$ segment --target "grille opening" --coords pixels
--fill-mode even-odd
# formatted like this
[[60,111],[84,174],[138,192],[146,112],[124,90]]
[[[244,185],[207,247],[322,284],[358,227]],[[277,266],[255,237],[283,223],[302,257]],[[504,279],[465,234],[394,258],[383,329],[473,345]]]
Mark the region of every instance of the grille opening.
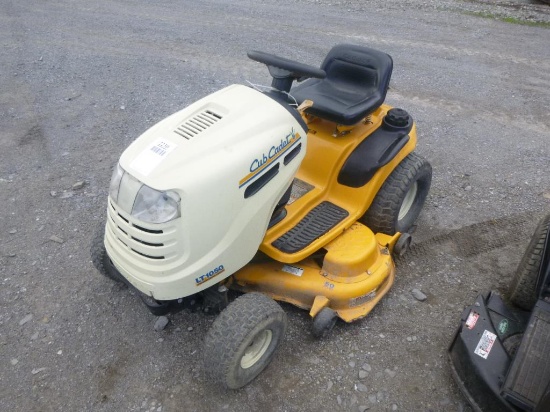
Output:
[[299,153],[301,150],[301,142],[298,146],[293,149],[290,153],[286,155],[283,162],[285,166],[289,164]]
[[182,126],[180,126],[180,130],[183,129],[185,129],[190,132],[196,135],[197,134],[203,130],[200,129],[190,122]]
[[119,212],[118,216],[127,223],[129,223],[128,219],[124,218]]
[[132,236],[131,238],[136,241],[147,246],[157,247],[161,247],[165,245],[162,243],[154,243],[146,242],[142,240]]
[[214,124],[216,121],[211,119],[208,117],[202,114],[199,114],[194,120],[198,122],[206,127],[208,127]]
[[267,183],[277,175],[279,170],[279,163],[277,163],[266,172],[259,178],[254,182],[247,187],[244,193],[244,199],[251,197],[264,187]]
[[118,229],[126,235],[127,235],[129,234],[125,231],[119,226],[117,226]]
[[197,114],[193,117],[187,120],[176,128],[173,132],[189,140],[213,125],[217,122],[223,118],[219,115],[209,110],[205,111]]
[[128,247],[128,245],[117,236],[116,238],[125,246]]
[[190,120],[190,124],[191,124],[199,129],[199,131],[205,130],[208,126],[206,126],[201,123],[196,119],[192,119]]
[[130,249],[134,252],[140,255],[150,259],[161,260],[165,259],[165,257],[163,256],[151,256],[140,252],[134,249]]
[[213,116],[219,120],[223,119],[222,118],[221,116],[209,110],[207,110],[206,113],[207,113],[212,116]]
[[181,130],[176,131],[177,134],[187,139],[188,141],[192,136],[193,135],[187,132],[185,132],[180,129]]
[[144,232],[154,234],[161,234],[164,232],[161,230],[157,230],[149,229],[139,226],[135,224],[132,224],[133,227]]

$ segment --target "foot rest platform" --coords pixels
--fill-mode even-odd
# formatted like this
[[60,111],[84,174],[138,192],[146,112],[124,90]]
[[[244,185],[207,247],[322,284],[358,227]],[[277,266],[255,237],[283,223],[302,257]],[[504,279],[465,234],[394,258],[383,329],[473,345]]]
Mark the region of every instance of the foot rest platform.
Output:
[[299,223],[272,243],[272,246],[283,252],[288,254],[295,253],[305,248],[317,239],[326,233],[341,221],[347,217],[349,213],[344,209],[328,201],[324,201],[311,210]]

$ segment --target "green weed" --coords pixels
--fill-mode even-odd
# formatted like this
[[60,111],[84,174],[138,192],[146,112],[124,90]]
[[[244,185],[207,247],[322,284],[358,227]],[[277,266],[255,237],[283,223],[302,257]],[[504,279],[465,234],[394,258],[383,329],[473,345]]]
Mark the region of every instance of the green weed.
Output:
[[550,22],[541,22],[521,20],[513,17],[501,17],[491,13],[481,12],[476,12],[465,11],[463,14],[490,19],[496,20],[508,23],[537,27],[550,28]]

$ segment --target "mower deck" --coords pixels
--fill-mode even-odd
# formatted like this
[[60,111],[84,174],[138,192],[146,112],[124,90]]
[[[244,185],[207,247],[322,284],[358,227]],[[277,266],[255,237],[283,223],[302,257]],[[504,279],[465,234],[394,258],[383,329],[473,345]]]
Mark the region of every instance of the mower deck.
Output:
[[394,281],[395,267],[390,252],[400,235],[390,236],[382,234],[374,235],[370,229],[360,223],[356,223],[346,230],[335,240],[326,245],[324,254],[311,257],[291,265],[276,261],[262,255],[234,274],[230,281],[229,288],[244,292],[259,291],[277,300],[287,302],[299,307],[310,310],[310,314],[313,318],[323,307],[331,307],[343,321],[350,322],[366,316],[391,287]]

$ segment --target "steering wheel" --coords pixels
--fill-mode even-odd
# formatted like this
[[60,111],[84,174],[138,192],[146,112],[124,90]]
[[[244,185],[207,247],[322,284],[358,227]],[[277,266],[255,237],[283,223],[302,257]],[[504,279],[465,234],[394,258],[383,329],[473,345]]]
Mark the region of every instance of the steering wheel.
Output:
[[284,58],[271,54],[259,51],[250,51],[247,54],[250,59],[267,65],[270,74],[273,78],[272,87],[284,92],[289,92],[293,81],[296,80],[301,81],[310,78],[315,78],[322,79],[326,77],[326,72],[319,68]]

